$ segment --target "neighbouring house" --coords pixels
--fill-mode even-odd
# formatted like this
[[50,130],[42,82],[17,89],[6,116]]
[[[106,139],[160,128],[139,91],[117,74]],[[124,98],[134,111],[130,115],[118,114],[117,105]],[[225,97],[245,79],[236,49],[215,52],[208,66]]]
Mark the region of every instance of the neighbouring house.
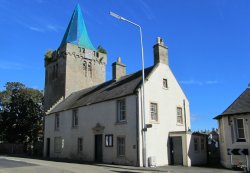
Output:
[[[190,129],[190,117],[189,102],[168,65],[168,49],[161,38],[157,38],[157,42],[154,46],[154,65],[145,69],[145,83],[144,87],[145,95],[145,108],[143,109],[142,98],[142,70],[131,74],[126,74],[126,65],[122,63],[121,57],[112,64],[113,80],[105,81],[106,71],[107,55],[95,49],[89,38],[79,5],[78,5],[73,14],[61,44],[58,49],[45,59],[45,108],[47,112],[45,118],[44,147],[44,156],[54,158],[66,158],[128,165],[143,166],[156,166],[172,164],[177,164],[189,166],[201,163],[204,157],[202,153],[206,151],[205,138],[201,135],[193,135],[186,129]],[[145,110],[144,118],[142,111]]]
[[250,85],[229,107],[221,114],[215,117],[214,119],[218,120],[219,128],[219,137],[221,164],[227,168],[231,168],[236,166],[240,167],[244,167],[248,166],[249,171],[249,159],[250,141]]
[[208,133],[208,161],[210,165],[219,165],[220,161],[220,157],[219,142],[219,136],[218,129],[212,129],[212,131]]

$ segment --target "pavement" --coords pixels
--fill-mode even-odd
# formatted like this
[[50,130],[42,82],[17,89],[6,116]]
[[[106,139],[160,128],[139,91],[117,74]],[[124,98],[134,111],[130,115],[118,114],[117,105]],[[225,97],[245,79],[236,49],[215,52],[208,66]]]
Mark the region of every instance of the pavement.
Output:
[[128,166],[115,165],[109,164],[79,163],[68,163],[64,162],[52,161],[25,158],[15,157],[0,156],[0,173],[45,173],[49,172],[56,173],[110,173],[154,173],[158,172],[177,173],[240,173],[240,171],[235,171],[224,169],[213,168],[197,167],[170,166],[156,167],[152,168],[148,168]]

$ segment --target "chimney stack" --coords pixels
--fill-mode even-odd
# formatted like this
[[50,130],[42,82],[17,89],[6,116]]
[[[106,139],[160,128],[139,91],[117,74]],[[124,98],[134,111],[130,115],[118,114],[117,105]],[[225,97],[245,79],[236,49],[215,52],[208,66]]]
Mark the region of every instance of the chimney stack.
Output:
[[125,65],[121,63],[121,59],[119,56],[116,63],[115,61],[112,65],[112,76],[113,80],[117,80],[121,77],[126,75],[126,65]]
[[154,65],[159,64],[157,63],[162,63],[168,65],[169,65],[168,62],[168,47],[164,45],[164,42],[162,38],[158,37],[157,38],[157,43],[153,46],[154,50]]

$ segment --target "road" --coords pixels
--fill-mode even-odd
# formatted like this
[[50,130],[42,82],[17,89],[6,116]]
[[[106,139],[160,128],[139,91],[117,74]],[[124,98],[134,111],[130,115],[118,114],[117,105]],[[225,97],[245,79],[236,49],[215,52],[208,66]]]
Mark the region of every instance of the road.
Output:
[[36,159],[32,159],[12,157],[8,157],[0,156],[0,173],[57,173],[153,173],[157,172],[180,173],[235,173],[239,173],[236,171],[221,169],[204,168],[196,167],[191,167],[191,168],[180,166],[170,166],[155,168],[149,168],[149,169],[127,166],[112,165],[104,164],[84,164],[70,163],[51,161],[40,160]]

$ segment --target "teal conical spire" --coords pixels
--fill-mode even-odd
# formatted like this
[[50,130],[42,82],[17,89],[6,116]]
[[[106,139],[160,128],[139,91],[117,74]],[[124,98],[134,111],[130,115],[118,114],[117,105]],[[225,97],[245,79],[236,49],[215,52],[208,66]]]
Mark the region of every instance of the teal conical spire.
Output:
[[91,42],[89,38],[85,24],[79,4],[78,3],[74,11],[68,26],[63,38],[62,43],[61,41],[60,47],[64,46],[66,43],[70,43],[80,46],[78,47],[83,47],[88,49],[95,50],[95,49]]

